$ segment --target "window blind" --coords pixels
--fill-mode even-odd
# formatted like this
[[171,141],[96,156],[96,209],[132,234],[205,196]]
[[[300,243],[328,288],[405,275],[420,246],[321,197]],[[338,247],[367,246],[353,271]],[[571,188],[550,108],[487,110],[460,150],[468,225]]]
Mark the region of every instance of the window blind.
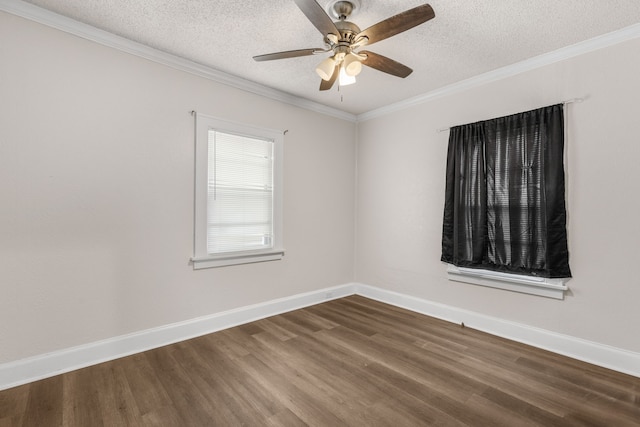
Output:
[[208,166],[207,253],[216,254],[253,250],[261,250],[273,248],[273,161],[274,145],[273,141],[260,139],[218,131],[211,128],[208,133]]

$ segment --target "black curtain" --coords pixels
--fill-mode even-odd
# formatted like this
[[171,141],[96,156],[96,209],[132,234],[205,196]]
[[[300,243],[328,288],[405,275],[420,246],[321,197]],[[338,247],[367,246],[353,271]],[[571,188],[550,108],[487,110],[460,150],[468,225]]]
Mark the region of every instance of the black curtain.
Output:
[[563,155],[564,151],[564,130],[563,105],[559,104],[539,109],[481,122],[451,128],[448,149],[441,261],[460,266],[552,278],[571,277],[568,261]]

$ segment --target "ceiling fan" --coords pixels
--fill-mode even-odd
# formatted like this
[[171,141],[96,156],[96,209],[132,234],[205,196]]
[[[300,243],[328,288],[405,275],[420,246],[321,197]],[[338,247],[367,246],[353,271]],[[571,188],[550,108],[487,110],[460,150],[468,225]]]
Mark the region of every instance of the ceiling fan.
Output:
[[412,73],[412,69],[387,57],[360,48],[388,38],[421,24],[435,17],[435,13],[429,4],[418,6],[384,20],[362,31],[353,23],[346,20],[360,4],[359,0],[339,0],[329,4],[329,10],[338,21],[334,21],[315,0],[294,0],[296,4],[323,36],[326,48],[314,48],[286,51],[254,56],[254,61],[264,61],[306,56],[331,52],[331,56],[323,60],[315,70],[322,79],[320,86],[321,91],[330,89],[338,78],[340,86],[355,83],[355,76],[359,74],[363,64],[386,73],[403,78]]

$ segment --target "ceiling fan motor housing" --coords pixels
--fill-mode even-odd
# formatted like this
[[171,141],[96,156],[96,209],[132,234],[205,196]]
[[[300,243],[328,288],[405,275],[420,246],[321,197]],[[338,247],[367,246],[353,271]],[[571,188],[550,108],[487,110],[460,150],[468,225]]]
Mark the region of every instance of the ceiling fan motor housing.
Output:
[[335,23],[335,27],[339,30],[340,34],[339,40],[335,41],[330,39],[330,44],[346,44],[348,45],[354,42],[355,36],[360,33],[359,27],[353,23],[348,21],[341,20],[336,22]]

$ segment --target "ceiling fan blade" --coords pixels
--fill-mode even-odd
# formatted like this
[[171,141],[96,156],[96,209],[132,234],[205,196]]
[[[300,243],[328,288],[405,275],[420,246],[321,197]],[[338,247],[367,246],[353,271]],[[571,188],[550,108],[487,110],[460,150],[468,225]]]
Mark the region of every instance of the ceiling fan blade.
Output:
[[426,4],[413,8],[382,21],[360,32],[355,38],[355,41],[362,37],[366,37],[368,40],[365,44],[370,45],[374,43],[385,39],[405,31],[423,23],[435,17],[435,13],[429,4]]
[[257,62],[264,61],[282,59],[297,57],[308,56],[317,53],[326,52],[322,49],[298,49],[300,50],[295,50],[279,52],[260,55],[252,57]]
[[321,80],[321,82],[319,90],[321,91],[325,91],[331,89],[335,82],[339,74],[339,70],[340,66],[338,65],[337,64],[329,80]]
[[378,70],[398,77],[405,78],[413,72],[412,69],[398,62],[384,56],[368,51],[361,51],[358,55],[362,54],[366,55],[366,59],[362,60],[362,64]]
[[340,38],[340,33],[332,20],[322,7],[314,0],[294,0],[297,5],[311,22],[322,34],[325,38],[329,34],[333,34]]

